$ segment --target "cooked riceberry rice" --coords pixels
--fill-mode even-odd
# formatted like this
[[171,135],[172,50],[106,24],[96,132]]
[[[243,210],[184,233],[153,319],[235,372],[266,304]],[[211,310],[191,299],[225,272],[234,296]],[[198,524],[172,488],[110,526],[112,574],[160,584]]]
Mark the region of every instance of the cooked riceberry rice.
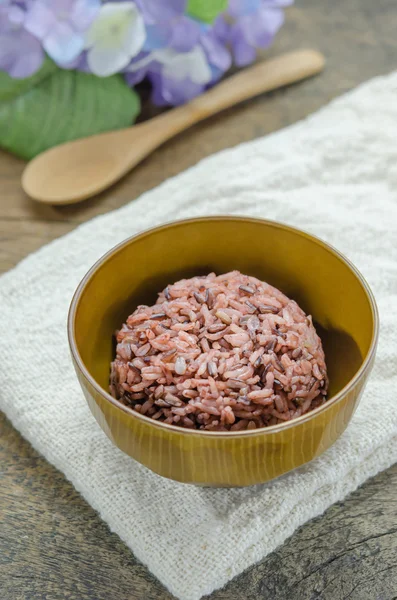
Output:
[[141,414],[163,422],[188,428],[220,431],[253,429],[285,422],[304,414],[326,402],[328,383],[323,347],[311,320],[295,302],[268,284],[235,271],[219,276],[214,274],[178,281],[161,292],[155,306],[140,305],[128,318],[117,333],[117,355],[111,365],[110,390],[113,396]]

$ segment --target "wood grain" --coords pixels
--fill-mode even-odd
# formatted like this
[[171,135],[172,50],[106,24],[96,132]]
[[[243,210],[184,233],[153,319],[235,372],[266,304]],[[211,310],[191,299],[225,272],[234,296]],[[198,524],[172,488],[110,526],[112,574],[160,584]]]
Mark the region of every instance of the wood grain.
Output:
[[[319,77],[243,104],[191,129],[160,149],[109,192],[75,207],[54,208],[33,203],[21,192],[19,180],[25,163],[5,153],[0,153],[0,271],[8,270],[29,253],[95,215],[117,208],[211,153],[266,134],[297,121],[363,81],[397,68],[397,12],[395,0],[301,0],[289,10],[287,24],[268,55],[305,47],[315,47],[327,56],[327,70]],[[0,595],[1,600],[144,600],[166,600],[172,598],[89,507],[60,473],[40,457],[3,417],[0,432],[0,457],[2,468],[0,492]],[[305,525],[277,551],[211,596],[211,600],[318,600],[397,600],[397,470],[396,466],[368,482],[344,502],[335,505],[322,516]],[[149,116],[157,111],[147,108],[144,115]]]

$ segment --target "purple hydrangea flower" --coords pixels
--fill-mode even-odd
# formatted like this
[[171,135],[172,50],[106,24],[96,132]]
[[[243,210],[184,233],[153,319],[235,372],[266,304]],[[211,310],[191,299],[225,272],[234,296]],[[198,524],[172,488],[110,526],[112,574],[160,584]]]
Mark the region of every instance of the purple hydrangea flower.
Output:
[[202,28],[198,22],[188,17],[182,16],[175,24],[170,42],[170,47],[178,52],[187,52],[193,49],[199,41],[202,32]]
[[229,0],[228,5],[227,11],[230,16],[234,18],[239,18],[244,16],[251,15],[258,11],[263,0]]
[[22,5],[3,0],[0,4],[0,71],[5,71],[14,78],[25,78],[34,74],[41,67],[44,57],[44,52],[40,43],[36,38],[24,29],[25,14]]
[[147,27],[147,37],[143,50],[130,64],[126,69],[126,79],[129,85],[134,85],[147,76],[153,85],[152,101],[158,105],[177,105],[182,104],[201,93],[210,85],[216,82],[229,68],[231,64],[231,56],[224,44],[217,36],[217,32],[225,35],[227,28],[226,22],[221,20],[212,28],[182,14],[178,14],[175,10],[170,21],[151,25]]
[[152,100],[157,106],[178,105],[182,105],[200,94],[204,91],[205,87],[204,85],[193,82],[190,78],[186,77],[178,80],[177,79],[169,78],[153,70],[149,74],[149,78],[153,87],[152,96]]
[[198,41],[203,28],[199,22],[185,15],[186,0],[173,0],[166,2],[163,0],[140,0],[144,17],[147,24],[147,37],[145,43],[144,50],[149,51],[156,50],[167,47],[172,48],[179,52],[188,52],[196,45]]
[[232,61],[231,53],[218,37],[215,29],[211,29],[202,36],[200,42],[204,50],[213,73],[213,82],[216,81],[231,67]]
[[[177,105],[187,101],[217,82],[232,65],[232,53],[235,63],[240,66],[248,64],[256,59],[257,48],[268,48],[284,19],[283,8],[294,0],[229,0],[227,18],[221,14],[212,25],[205,25],[187,16],[183,12],[185,2],[178,0],[169,3],[161,0],[149,0],[150,10],[150,23],[147,27],[147,36],[143,50],[130,64],[126,69],[126,81],[133,86],[147,76],[153,85],[153,101],[160,105],[168,104]],[[205,56],[210,71],[205,72],[201,56]],[[145,5],[146,0],[138,0]],[[178,52],[178,58],[172,52]]]
[[5,69],[15,77],[24,77],[38,69],[43,59],[44,51],[63,68],[84,70],[105,77],[121,71],[131,87],[146,78],[152,83],[154,103],[161,105],[176,105],[184,103],[215,84],[228,70],[233,62],[241,67],[255,60],[257,49],[268,47],[284,21],[283,9],[294,0],[229,0],[227,10],[212,23],[204,23],[188,14],[188,0],[0,0],[0,69]]
[[257,48],[267,48],[272,42],[275,35],[282,25],[284,21],[284,14],[282,8],[292,3],[293,0],[230,0],[228,11],[230,15],[236,19],[231,28],[229,41],[232,47],[235,62],[237,66],[244,66],[254,61],[256,57],[256,52]]
[[96,19],[86,34],[85,44],[88,65],[93,73],[99,76],[105,77],[116,73],[127,67],[132,58],[138,55],[143,48],[146,38],[146,27],[141,13],[134,2],[124,1],[103,4]]
[[136,4],[138,5],[146,24],[166,23],[172,19],[180,16],[184,14],[188,0],[137,0]]
[[100,8],[101,0],[36,0],[29,5],[24,25],[25,29],[42,41],[43,48],[53,60],[59,64],[67,64],[75,60],[84,48],[84,33],[92,23]]
[[218,40],[218,41],[224,45],[227,45],[229,41],[231,26],[226,20],[224,16],[220,14],[215,21],[212,27],[212,32]]

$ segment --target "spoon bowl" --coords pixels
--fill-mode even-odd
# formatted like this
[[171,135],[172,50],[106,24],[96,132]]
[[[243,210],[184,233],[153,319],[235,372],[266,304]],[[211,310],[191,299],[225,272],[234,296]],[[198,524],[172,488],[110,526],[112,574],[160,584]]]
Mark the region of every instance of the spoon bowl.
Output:
[[28,164],[22,176],[22,186],[26,193],[34,199],[44,203],[55,204],[73,204],[88,198],[111,186],[136,165],[159,145],[158,137],[147,136],[145,132],[146,125],[153,121],[148,121],[131,128],[103,133],[80,139],[57,146],[42,153]]

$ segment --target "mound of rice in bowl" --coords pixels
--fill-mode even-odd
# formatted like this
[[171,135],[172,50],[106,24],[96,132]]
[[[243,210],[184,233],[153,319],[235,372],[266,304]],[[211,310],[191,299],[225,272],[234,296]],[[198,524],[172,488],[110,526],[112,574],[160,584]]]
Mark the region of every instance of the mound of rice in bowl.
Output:
[[161,292],[154,306],[139,305],[117,333],[117,355],[111,365],[110,390],[114,397],[143,415],[181,427],[214,431],[232,431],[258,428],[285,422],[304,414],[325,402],[328,384],[323,348],[311,320],[295,302],[274,287],[255,278],[235,271],[219,276],[212,273],[207,276],[181,280]]

